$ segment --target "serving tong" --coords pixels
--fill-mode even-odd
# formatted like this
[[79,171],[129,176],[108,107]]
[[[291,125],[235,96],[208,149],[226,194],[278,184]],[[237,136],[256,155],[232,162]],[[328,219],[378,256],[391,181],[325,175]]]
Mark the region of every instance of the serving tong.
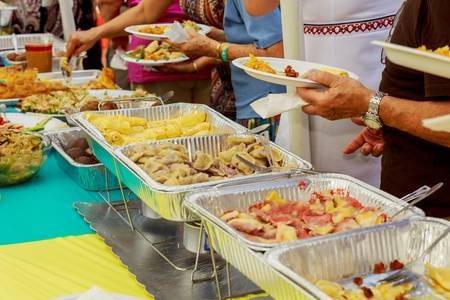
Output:
[[104,105],[108,103],[123,104],[128,103],[147,102],[150,104],[150,107],[156,105],[154,104],[159,103],[161,105],[165,105],[166,101],[167,101],[173,97],[174,93],[173,91],[169,91],[167,92],[161,96],[150,95],[142,97],[132,97],[117,99],[109,100],[105,100],[99,101],[98,106],[98,110],[101,111]]
[[450,226],[448,226],[437,238],[433,240],[429,246],[419,255],[414,259],[404,264],[403,268],[388,273],[380,274],[372,274],[364,278],[363,285],[367,287],[374,287],[380,284],[391,284],[395,286],[411,283],[413,287],[412,293],[419,295],[424,295],[429,296],[430,292],[429,288],[422,279],[422,277],[425,273],[424,260],[425,262],[427,256],[431,254],[432,250],[450,233]]

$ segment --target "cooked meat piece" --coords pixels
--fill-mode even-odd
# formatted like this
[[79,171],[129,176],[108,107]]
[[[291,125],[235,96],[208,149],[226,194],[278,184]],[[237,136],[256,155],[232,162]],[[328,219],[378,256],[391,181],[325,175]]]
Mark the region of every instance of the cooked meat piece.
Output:
[[221,216],[221,218],[222,220],[226,222],[227,222],[232,219],[237,218],[239,215],[239,211],[235,210],[232,211],[226,212]]
[[256,220],[257,219],[247,218],[243,218],[239,217],[231,220],[227,222],[228,224],[237,230],[240,231],[250,234],[263,229],[263,224]]

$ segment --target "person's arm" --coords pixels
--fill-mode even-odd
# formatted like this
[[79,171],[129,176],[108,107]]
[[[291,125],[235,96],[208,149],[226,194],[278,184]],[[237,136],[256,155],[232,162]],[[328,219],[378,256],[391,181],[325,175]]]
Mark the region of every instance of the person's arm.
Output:
[[[370,99],[375,93],[357,81],[349,78],[337,76],[326,72],[316,71],[310,71],[304,77],[322,84],[328,86],[328,89],[323,91],[298,87],[297,91],[300,97],[309,104],[302,108],[305,113],[322,116],[328,119],[333,120],[356,117],[360,117],[367,112]],[[424,127],[422,123],[424,119],[450,114],[450,99],[447,101],[415,101],[386,96],[381,102],[379,113],[382,122],[386,125],[423,139],[446,147],[450,147],[450,133],[440,132],[433,131]]]
[[379,114],[382,121],[385,125],[396,128],[402,131],[421,138],[431,142],[445,146],[450,148],[450,133],[441,132],[437,132],[424,127],[422,121],[426,119],[440,116],[450,114],[450,98],[446,101],[414,101],[387,96],[382,101],[380,107]]
[[[180,51],[192,58],[203,56],[215,58],[217,57],[217,50],[220,46],[221,42],[215,40],[200,34],[193,31],[189,31],[190,38],[187,42],[179,44],[166,41],[171,44],[174,49]],[[253,44],[247,44],[243,45],[239,44],[230,44],[228,50],[228,59],[231,60],[241,57],[246,57],[251,53],[257,56],[279,57],[283,57],[283,42],[281,41],[266,48],[259,48]]]
[[179,63],[169,64],[156,68],[163,72],[167,72],[188,73],[193,73],[205,70],[206,69],[210,69],[215,66],[219,66],[220,62],[213,58],[204,56],[188,61],[181,62]]
[[226,41],[226,37],[224,31],[220,29],[213,27],[212,26],[210,33],[207,34],[208,37],[217,41],[224,42]]
[[124,33],[123,30],[129,26],[148,23],[153,23],[163,15],[172,2],[171,0],[144,0],[136,6],[126,11],[110,21],[102,25],[86,31],[81,31],[73,33],[67,45],[67,57],[76,56],[90,48],[101,38],[111,38]]
[[105,21],[106,22],[107,22],[118,16],[120,13],[120,9],[122,5],[123,1],[121,0],[97,0],[97,4],[101,15]]
[[254,16],[261,16],[266,14],[272,11],[280,4],[280,0],[244,0],[245,7],[249,15]]

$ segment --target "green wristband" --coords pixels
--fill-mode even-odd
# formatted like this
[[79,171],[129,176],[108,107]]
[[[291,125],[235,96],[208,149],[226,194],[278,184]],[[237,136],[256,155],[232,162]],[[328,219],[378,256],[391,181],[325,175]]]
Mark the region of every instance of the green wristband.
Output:
[[230,44],[226,43],[223,43],[221,49],[221,60],[224,62],[228,62],[228,60],[229,62],[228,51]]

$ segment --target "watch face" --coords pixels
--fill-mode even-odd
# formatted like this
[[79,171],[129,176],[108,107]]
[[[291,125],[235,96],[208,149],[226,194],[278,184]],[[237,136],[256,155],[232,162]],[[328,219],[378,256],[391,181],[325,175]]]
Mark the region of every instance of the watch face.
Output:
[[377,120],[374,119],[370,117],[365,116],[363,119],[364,122],[367,127],[373,129],[377,130],[381,128],[382,127],[381,123]]

